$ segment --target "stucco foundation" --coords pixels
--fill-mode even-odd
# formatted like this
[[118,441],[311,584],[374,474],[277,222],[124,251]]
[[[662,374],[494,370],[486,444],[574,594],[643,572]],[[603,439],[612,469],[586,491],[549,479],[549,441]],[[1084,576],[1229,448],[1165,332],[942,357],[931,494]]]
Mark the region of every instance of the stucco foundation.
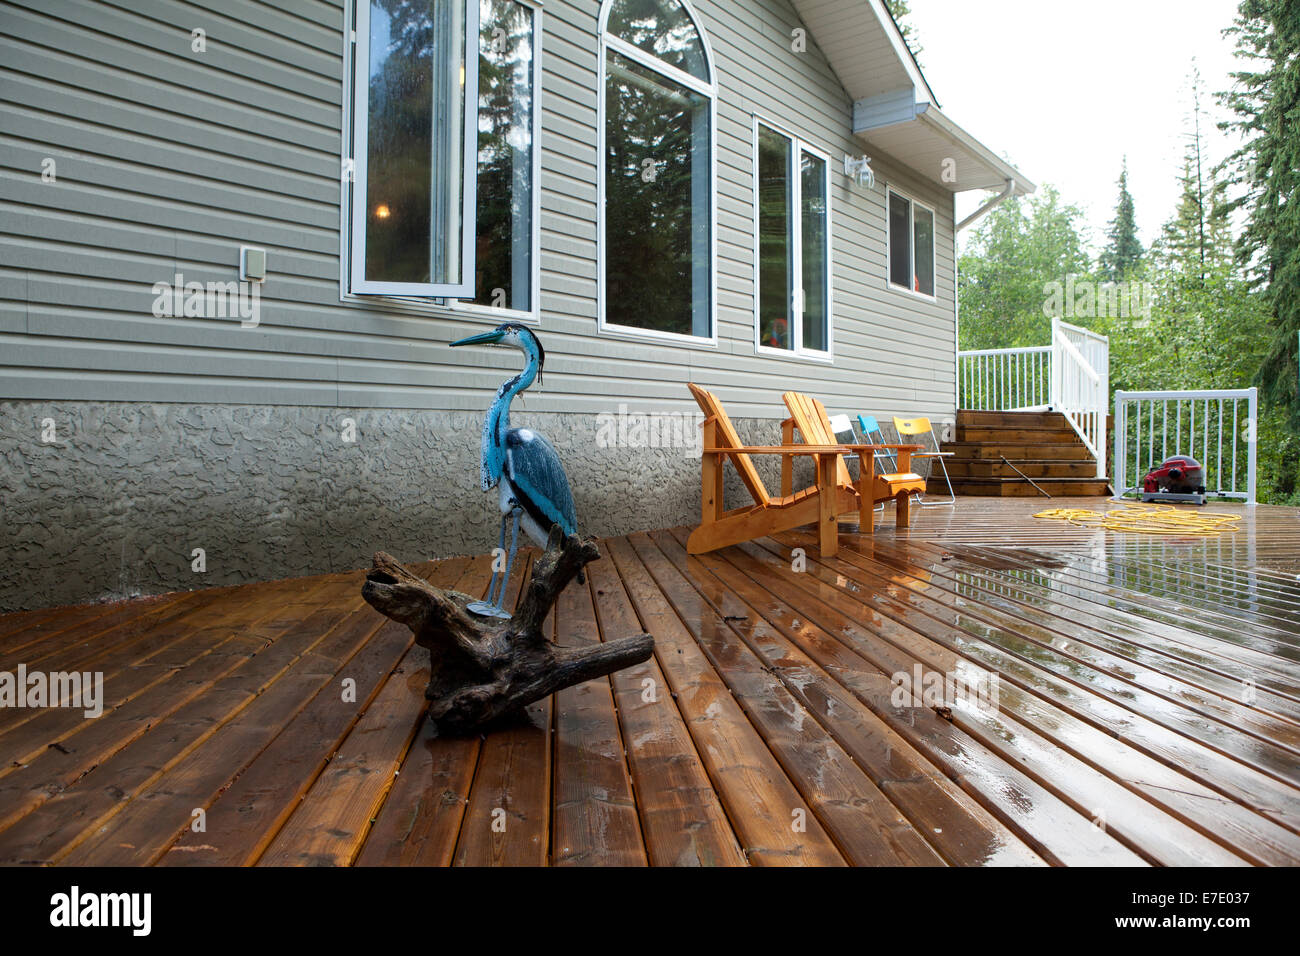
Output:
[[[3,402],[0,413],[0,611],[127,597],[367,567],[375,549],[409,561],[487,551],[497,544],[496,496],[478,488],[481,413],[312,407],[61,402]],[[630,447],[601,434],[597,415],[515,413],[512,424],[541,430],[559,450],[571,480],[582,533],[602,536],[697,522],[699,502],[698,432],[692,424],[693,446],[651,447],[632,430]],[[745,440],[779,442],[775,421],[736,421]],[[761,465],[773,493],[778,487],[775,460]],[[195,548],[204,550],[206,571],[193,571]],[[734,505],[742,500],[733,475],[727,498]],[[349,420],[355,424],[355,440],[345,440]]]

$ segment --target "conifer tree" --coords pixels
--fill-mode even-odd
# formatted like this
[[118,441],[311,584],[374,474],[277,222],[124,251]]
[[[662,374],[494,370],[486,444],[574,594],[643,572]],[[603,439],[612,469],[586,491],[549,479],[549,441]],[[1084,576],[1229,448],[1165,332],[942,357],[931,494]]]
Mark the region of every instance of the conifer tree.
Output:
[[1297,384],[1297,336],[1300,332],[1300,120],[1300,0],[1241,0],[1234,25],[1224,33],[1236,38],[1238,56],[1244,67],[1233,74],[1235,88],[1220,95],[1220,101],[1237,115],[1225,125],[1245,138],[1245,144],[1228,159],[1237,183],[1245,189],[1229,206],[1245,208],[1248,222],[1238,244],[1238,260],[1249,273],[1252,288],[1262,291],[1270,313],[1272,339],[1258,378],[1266,400],[1286,408],[1294,428],[1300,424],[1300,389]]
[[1108,243],[1100,258],[1099,266],[1102,277],[1108,281],[1122,281],[1137,269],[1145,252],[1137,235],[1134,202],[1128,188],[1127,162],[1125,157],[1118,183],[1119,191],[1115,218],[1111,221],[1108,232]]

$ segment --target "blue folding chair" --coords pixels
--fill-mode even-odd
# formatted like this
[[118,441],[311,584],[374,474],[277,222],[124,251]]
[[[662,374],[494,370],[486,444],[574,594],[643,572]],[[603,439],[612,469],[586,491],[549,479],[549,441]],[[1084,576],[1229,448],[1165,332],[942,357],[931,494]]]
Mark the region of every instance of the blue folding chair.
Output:
[[[866,444],[884,444],[888,442],[876,418],[872,416],[858,414],[857,420],[861,435],[862,442]],[[897,472],[898,468],[894,451],[880,451],[875,457],[881,473]],[[886,468],[882,459],[888,459],[890,467]]]
[[[949,490],[948,500],[926,501],[920,493],[913,496],[918,505],[950,505],[956,503],[942,458],[952,453],[938,451],[938,444],[931,429],[931,436],[935,442],[936,452],[913,452],[913,461],[924,458],[938,459]],[[885,444],[889,441],[884,434],[880,425],[875,417],[858,414],[857,421],[862,433],[864,443],[875,444]],[[876,455],[878,461],[883,458],[889,458],[889,470],[898,470],[893,452],[882,452]],[[900,430],[898,441],[905,441],[914,434],[910,432],[905,437]],[[882,461],[879,466],[884,469],[886,464]]]

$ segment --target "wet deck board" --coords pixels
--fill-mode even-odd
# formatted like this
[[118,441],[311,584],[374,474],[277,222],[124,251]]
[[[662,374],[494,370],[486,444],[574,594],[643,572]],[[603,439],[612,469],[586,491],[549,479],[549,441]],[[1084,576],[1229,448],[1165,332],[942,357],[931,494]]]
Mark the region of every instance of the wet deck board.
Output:
[[[558,642],[583,645],[647,629],[657,638],[652,661],[539,701],[518,724],[480,736],[444,739],[424,719],[425,651],[361,601],[359,572],[0,616],[0,669],[89,670],[104,674],[104,715],[90,720],[71,708],[0,709],[0,864],[177,865],[1231,865],[1300,863],[1300,520],[1295,509],[1259,507],[1233,533],[1202,539],[1104,532],[1032,517],[1045,507],[1106,503],[962,499],[955,508],[922,508],[911,530],[896,531],[889,515],[871,538],[843,531],[839,556],[823,560],[810,530],[793,531],[698,557],[685,553],[686,528],[601,541],[603,558],[559,600],[549,624]],[[915,678],[997,678],[997,701],[911,701],[899,690]],[[491,569],[482,558],[452,558],[420,567],[437,584],[483,594]],[[525,555],[513,582],[516,595],[531,556]]]

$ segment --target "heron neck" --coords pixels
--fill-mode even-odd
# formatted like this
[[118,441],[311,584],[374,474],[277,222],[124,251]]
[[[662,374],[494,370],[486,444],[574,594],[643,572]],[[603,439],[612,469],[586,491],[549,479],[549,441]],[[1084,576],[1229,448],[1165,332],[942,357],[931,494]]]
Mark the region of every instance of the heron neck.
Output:
[[523,371],[505,382],[499,387],[484,424],[482,461],[484,465],[483,484],[486,489],[496,484],[504,470],[504,463],[506,436],[510,429],[509,418],[510,405],[514,397],[532,384],[537,375],[539,362],[535,356],[530,355],[528,363]]

